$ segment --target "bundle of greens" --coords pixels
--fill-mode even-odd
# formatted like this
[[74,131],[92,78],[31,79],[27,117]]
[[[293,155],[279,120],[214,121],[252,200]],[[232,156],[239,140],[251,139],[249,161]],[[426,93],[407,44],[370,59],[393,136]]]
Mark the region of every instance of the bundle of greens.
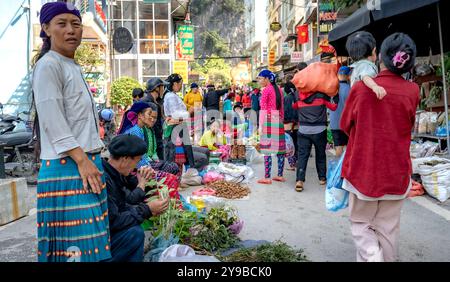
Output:
[[219,258],[225,262],[307,262],[309,261],[305,255],[303,254],[303,250],[295,250],[289,246],[285,242],[277,241],[273,243],[264,244],[257,247],[251,248],[245,248],[235,252],[228,256]]
[[[182,216],[182,211],[178,208],[178,204],[176,199],[169,199],[169,205],[167,210],[162,214],[158,216],[151,218],[150,220],[153,224],[154,228],[156,228],[156,232],[154,234],[155,237],[161,235],[165,238],[168,239],[173,232],[178,219]],[[169,189],[166,185],[158,184],[159,188],[149,191],[147,195],[151,196],[148,201],[151,202],[160,199],[168,199],[170,193]]]

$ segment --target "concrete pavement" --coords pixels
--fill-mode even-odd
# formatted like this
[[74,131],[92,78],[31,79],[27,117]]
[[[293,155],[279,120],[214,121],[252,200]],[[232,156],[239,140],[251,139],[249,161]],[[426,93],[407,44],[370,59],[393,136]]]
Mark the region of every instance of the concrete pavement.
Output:
[[[285,176],[289,180],[285,183],[277,183],[267,186],[260,185],[256,183],[257,178],[253,179],[250,187],[252,192],[248,199],[229,202],[238,208],[240,218],[245,221],[244,229],[240,235],[241,239],[264,240],[272,241],[280,239],[295,247],[304,249],[307,256],[313,261],[355,261],[356,257],[348,220],[348,210],[332,213],[325,210],[324,195],[325,186],[319,186],[313,159],[310,159],[305,190],[301,193],[294,192],[295,172],[288,171]],[[450,261],[450,220],[445,212],[449,212],[450,201],[444,204],[439,204],[428,197],[422,197],[406,201],[402,213],[400,239],[400,261]],[[32,215],[5,226],[0,227],[0,262],[13,261],[29,262],[36,261],[36,215]],[[263,177],[263,168],[261,163],[255,166],[256,177]],[[30,199],[35,199],[36,187],[30,187]],[[194,188],[189,188],[181,193],[188,196]]]

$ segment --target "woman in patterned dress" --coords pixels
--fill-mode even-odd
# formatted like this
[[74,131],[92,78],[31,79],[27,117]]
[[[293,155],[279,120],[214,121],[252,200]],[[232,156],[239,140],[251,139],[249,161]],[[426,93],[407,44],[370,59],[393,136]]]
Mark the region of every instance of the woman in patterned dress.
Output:
[[276,181],[283,182],[287,181],[283,177],[286,149],[284,125],[284,115],[282,91],[276,84],[274,74],[268,70],[263,70],[258,76],[259,83],[263,89],[261,98],[260,99],[260,127],[261,135],[260,144],[261,152],[264,156],[265,166],[265,178],[258,181],[261,184],[272,184],[271,176],[272,160],[272,155],[277,155],[278,163],[278,176],[272,179]]
[[46,3],[42,8],[40,14],[41,31],[40,36],[43,40],[43,45],[35,64],[32,83],[33,95],[33,103],[36,107],[35,130],[39,140],[41,165],[38,180],[37,194],[38,262],[65,262],[69,261],[94,262],[111,259],[107,197],[100,154],[104,145],[100,139],[98,117],[92,94],[85,80],[80,66],[74,61],[75,51],[81,43],[82,34],[81,13],[71,4],[60,2]]

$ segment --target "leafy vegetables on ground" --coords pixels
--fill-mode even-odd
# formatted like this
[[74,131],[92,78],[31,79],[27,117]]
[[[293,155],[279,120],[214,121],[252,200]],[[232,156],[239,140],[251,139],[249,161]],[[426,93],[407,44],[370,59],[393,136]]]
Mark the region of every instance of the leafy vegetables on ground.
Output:
[[228,256],[219,258],[225,262],[305,262],[309,261],[305,255],[303,254],[303,250],[296,250],[291,247],[285,243],[280,241],[275,241],[277,242],[265,244],[252,248],[245,248],[235,252]]

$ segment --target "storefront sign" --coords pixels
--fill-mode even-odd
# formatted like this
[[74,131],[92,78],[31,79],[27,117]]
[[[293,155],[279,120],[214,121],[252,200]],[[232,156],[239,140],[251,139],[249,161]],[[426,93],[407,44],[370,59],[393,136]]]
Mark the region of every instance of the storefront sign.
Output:
[[183,25],[178,27],[177,39],[176,52],[176,59],[179,60],[194,61],[194,27],[192,26]]
[[292,52],[291,57],[291,61],[289,62],[294,63],[299,63],[303,61],[303,53],[301,52]]
[[269,61],[268,66],[271,71],[274,67],[274,66],[276,59],[276,55],[275,50],[272,49],[269,54]]
[[337,13],[336,11],[333,3],[328,3],[324,2],[326,3],[319,3],[319,29],[320,35],[324,35],[328,34],[336,23],[337,19]]
[[188,84],[189,79],[188,68],[188,61],[174,61],[173,64],[173,73],[176,73],[180,75],[183,79],[183,84]]
[[271,31],[276,32],[280,31],[282,27],[282,25],[278,22],[273,22],[272,24],[271,22],[270,29]]
[[134,41],[133,37],[131,33],[127,28],[123,27],[119,27],[114,31],[113,38],[113,48],[118,52],[123,54],[128,52],[132,49],[134,42]]
[[290,55],[290,51],[289,44],[288,42],[285,42],[282,44],[283,56],[287,56]]

